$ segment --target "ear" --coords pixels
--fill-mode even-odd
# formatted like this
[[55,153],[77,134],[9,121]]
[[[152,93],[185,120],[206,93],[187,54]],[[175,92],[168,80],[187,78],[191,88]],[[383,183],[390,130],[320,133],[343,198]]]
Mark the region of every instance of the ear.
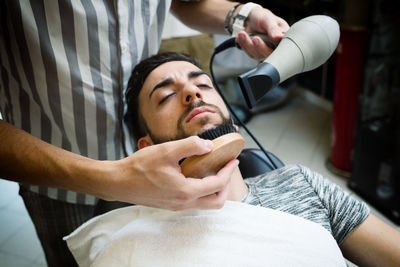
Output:
[[145,137],[141,137],[138,141],[137,143],[138,147],[139,150],[148,146],[154,145],[154,144],[151,138],[147,135]]

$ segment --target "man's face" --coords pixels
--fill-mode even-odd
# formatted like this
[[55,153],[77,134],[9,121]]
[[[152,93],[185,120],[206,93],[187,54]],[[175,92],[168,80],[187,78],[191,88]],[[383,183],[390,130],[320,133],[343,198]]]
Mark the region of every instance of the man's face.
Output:
[[222,99],[218,93],[214,88],[210,79],[203,71],[191,63],[184,61],[173,61],[163,64],[153,70],[147,78],[139,95],[139,108],[146,123],[149,132],[147,136],[138,142],[139,148],[149,145],[180,139],[197,134],[221,124],[231,124],[231,119],[229,113]]

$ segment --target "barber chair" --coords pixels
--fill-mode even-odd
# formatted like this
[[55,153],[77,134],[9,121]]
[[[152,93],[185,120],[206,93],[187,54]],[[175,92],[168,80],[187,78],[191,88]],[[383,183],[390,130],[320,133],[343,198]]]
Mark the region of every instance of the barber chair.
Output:
[[284,167],[284,163],[276,156],[272,152],[267,152],[270,158],[266,157],[266,155],[259,149],[247,148],[249,149],[244,149],[238,157],[239,162],[239,168],[242,174],[243,178],[247,178],[252,177],[268,172],[272,171],[276,169],[274,165],[278,168]]

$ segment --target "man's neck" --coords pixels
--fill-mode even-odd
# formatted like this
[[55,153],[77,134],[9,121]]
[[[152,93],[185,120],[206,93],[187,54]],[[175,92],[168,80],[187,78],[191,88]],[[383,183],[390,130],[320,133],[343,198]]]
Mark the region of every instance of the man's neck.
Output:
[[233,201],[240,201],[247,194],[248,190],[248,188],[246,184],[243,179],[242,175],[238,167],[234,170],[230,184],[230,187],[227,199]]

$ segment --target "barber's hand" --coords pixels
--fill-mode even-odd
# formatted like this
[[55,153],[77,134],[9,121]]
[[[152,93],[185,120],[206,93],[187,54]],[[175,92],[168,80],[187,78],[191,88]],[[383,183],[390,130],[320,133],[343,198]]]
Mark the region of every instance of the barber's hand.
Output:
[[[208,140],[203,140],[196,136],[193,136],[188,138],[184,139],[151,146],[139,150],[129,157],[112,163],[117,164],[112,183],[112,188],[107,189],[109,193],[105,193],[105,199],[122,201],[149,206],[163,208],[173,210],[179,210],[196,208],[201,209],[221,208],[224,204],[227,197],[229,185],[232,173],[238,165],[238,160],[232,160],[214,176],[206,177],[202,179],[196,179],[184,176],[181,172],[179,161],[183,158],[195,155],[202,155],[212,150],[212,142]],[[112,193],[111,197],[106,195]]]
[[266,34],[272,42],[279,42],[283,36],[289,28],[289,26],[287,22],[281,18],[273,14],[270,10],[263,8],[258,7],[254,7],[251,11],[247,19],[247,23],[245,31],[238,32],[237,41],[241,48],[252,58],[261,61],[265,59],[268,55],[272,53],[273,49],[267,46],[261,38],[256,36],[252,38],[249,37],[248,33],[259,33]]

